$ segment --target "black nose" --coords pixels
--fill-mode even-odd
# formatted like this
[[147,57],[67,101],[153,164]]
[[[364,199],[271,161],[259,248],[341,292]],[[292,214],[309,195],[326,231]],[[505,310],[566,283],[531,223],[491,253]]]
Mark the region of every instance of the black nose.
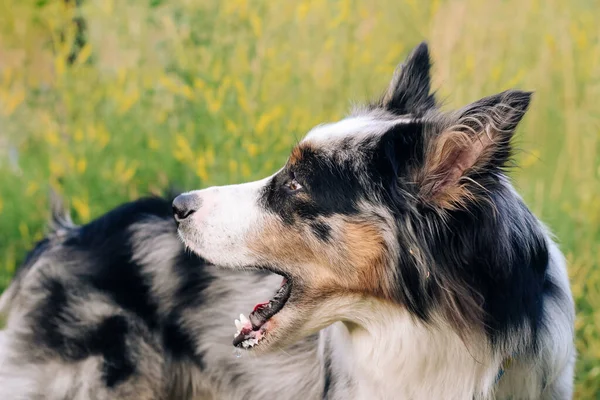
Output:
[[193,194],[181,194],[174,199],[172,206],[174,217],[176,221],[180,221],[185,219],[191,215],[199,209],[201,205],[201,199],[197,195]]

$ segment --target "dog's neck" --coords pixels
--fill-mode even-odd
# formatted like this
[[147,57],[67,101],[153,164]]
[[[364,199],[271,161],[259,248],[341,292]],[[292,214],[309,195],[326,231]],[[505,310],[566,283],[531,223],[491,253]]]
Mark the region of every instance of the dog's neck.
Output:
[[327,329],[323,335],[323,354],[325,362],[326,385],[330,391],[325,398],[388,399],[392,398],[411,399],[458,399],[485,398],[492,390],[501,360],[495,360],[489,351],[481,349],[486,347],[482,339],[477,343],[475,339],[466,346],[456,333],[449,329],[437,328],[419,323],[398,306],[376,302],[365,305],[364,310],[355,313],[345,322],[338,322]]

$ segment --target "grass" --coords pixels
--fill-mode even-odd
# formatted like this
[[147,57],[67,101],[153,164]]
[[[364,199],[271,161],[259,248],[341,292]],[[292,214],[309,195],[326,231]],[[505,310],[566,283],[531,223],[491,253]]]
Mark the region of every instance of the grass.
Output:
[[[383,89],[396,65],[416,43],[427,38],[433,48],[435,85],[449,109],[511,87],[536,90],[534,102],[518,134],[520,168],[512,173],[517,186],[529,205],[555,232],[568,259],[573,290],[577,304],[577,399],[600,399],[600,161],[599,157],[600,37],[595,16],[600,15],[600,5],[592,0],[417,1],[413,0],[275,2],[266,0],[145,1],[84,0],[79,8],[64,0],[0,0],[0,290],[8,284],[11,275],[31,244],[42,236],[48,212],[47,189],[51,185],[69,200],[76,222],[85,222],[124,201],[160,191],[170,183],[188,189],[248,180],[273,172],[285,159],[292,144],[315,124],[340,118],[352,101],[368,100]],[[78,42],[77,17],[86,22],[85,42]]]

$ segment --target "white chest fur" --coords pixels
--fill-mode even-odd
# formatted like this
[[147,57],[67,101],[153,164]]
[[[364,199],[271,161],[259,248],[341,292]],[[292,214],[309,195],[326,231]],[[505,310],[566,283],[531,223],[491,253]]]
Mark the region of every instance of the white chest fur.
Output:
[[[403,311],[389,306],[382,306],[364,315],[358,315],[358,322],[337,323],[328,328],[323,340],[327,340],[332,374],[332,398],[379,399],[485,399],[492,390],[501,362],[493,358],[490,352],[482,349],[487,346],[475,342],[466,345],[451,329],[435,329],[416,322]],[[337,384],[337,378],[345,382]]]

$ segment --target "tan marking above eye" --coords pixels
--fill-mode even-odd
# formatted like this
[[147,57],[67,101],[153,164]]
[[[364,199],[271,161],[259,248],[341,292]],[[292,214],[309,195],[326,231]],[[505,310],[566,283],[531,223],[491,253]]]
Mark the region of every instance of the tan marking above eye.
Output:
[[295,165],[301,162],[302,159],[304,155],[304,151],[316,151],[316,150],[311,143],[306,142],[302,142],[292,149],[288,161],[290,165]]
[[294,147],[290,155],[289,159],[289,163],[292,165],[296,164],[297,163],[301,160],[302,156],[302,151],[300,147],[299,146],[295,146],[297,147]]

